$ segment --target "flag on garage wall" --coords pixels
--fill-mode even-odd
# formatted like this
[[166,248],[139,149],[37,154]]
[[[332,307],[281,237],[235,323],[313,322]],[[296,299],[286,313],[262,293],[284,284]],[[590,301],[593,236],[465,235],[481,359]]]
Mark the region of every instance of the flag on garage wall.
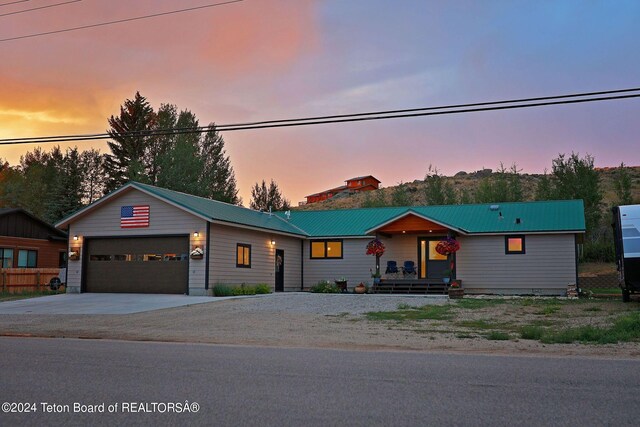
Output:
[[122,206],[121,211],[120,224],[121,228],[143,228],[149,226],[149,217],[150,209],[148,205],[138,205],[134,206]]

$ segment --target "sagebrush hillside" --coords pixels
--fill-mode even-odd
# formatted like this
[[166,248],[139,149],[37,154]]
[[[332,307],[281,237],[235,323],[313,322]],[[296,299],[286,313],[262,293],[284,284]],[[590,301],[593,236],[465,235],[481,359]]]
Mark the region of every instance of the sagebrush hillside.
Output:
[[[383,200],[388,205],[392,205],[392,195],[398,186],[383,187],[378,190],[346,196],[341,196],[322,202],[294,207],[294,209],[305,210],[323,210],[356,208],[363,207],[367,199]],[[459,197],[464,188],[473,199],[479,184],[483,178],[490,177],[496,173],[488,169],[468,173],[462,171],[451,177],[444,177],[445,180],[452,183],[458,197]],[[614,188],[614,175],[617,167],[596,168],[600,176],[601,190],[603,194],[603,209],[614,205],[619,204],[618,197]],[[412,182],[402,184],[407,192],[411,201],[410,205],[425,205],[425,183],[423,179],[418,179]],[[542,174],[520,174],[524,200],[534,200],[535,191]],[[640,203],[640,166],[626,167],[632,180],[631,192],[635,203]],[[310,194],[318,189],[309,189]]]

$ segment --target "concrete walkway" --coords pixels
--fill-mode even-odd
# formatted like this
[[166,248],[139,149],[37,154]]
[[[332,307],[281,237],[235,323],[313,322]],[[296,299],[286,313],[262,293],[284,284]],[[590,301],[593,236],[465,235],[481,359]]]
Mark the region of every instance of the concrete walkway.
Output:
[[216,301],[221,301],[234,297],[200,297],[180,295],[130,294],[113,294],[83,293],[81,294],[63,294],[10,301],[0,302],[0,314],[129,314],[196,304],[209,303]]

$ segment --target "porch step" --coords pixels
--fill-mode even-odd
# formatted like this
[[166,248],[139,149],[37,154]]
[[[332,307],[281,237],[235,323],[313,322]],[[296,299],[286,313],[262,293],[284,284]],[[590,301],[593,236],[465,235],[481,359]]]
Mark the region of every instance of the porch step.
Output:
[[374,284],[371,289],[371,293],[403,294],[447,294],[447,286],[441,282],[432,282],[434,283],[426,282],[421,283],[401,282],[382,282],[379,284]]

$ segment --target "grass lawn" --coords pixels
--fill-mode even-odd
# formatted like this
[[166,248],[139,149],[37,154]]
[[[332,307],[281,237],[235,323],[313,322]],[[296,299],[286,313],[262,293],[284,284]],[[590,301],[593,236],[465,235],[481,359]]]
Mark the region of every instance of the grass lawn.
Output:
[[[516,298],[512,299],[494,298],[481,299],[465,298],[445,305],[416,307],[401,306],[395,311],[366,313],[366,318],[370,321],[379,321],[388,322],[390,327],[411,330],[421,334],[427,331],[438,333],[450,333],[457,337],[480,338],[491,340],[534,340],[547,344],[579,343],[600,344],[608,344],[622,342],[640,342],[640,310],[637,303],[622,303],[621,299],[578,299],[542,298]],[[596,290],[609,294],[618,288]]]

